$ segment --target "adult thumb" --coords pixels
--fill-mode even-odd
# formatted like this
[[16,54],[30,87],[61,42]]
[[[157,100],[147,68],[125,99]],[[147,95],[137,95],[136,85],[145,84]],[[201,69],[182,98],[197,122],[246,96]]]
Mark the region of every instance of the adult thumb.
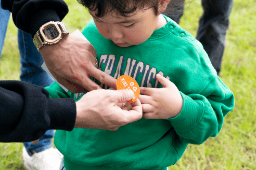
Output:
[[119,103],[123,103],[128,101],[134,98],[135,98],[134,92],[131,90],[127,90],[123,89],[125,90],[117,90],[116,93],[116,102]]

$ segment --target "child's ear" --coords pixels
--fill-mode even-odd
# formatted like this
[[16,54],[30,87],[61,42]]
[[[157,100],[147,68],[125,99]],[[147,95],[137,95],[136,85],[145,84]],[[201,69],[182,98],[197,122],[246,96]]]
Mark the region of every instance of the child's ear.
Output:
[[171,0],[160,0],[159,5],[159,13],[163,13],[162,12],[166,10],[164,9],[166,9],[168,4],[169,4]]

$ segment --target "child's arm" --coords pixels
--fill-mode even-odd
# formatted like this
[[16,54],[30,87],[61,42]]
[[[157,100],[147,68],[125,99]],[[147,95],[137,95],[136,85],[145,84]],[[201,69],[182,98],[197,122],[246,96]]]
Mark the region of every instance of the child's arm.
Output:
[[[184,94],[171,86],[175,85],[168,80],[161,76],[157,76],[158,81],[165,87],[163,88],[141,88],[141,94],[146,94],[139,97],[141,101],[144,114],[143,117],[149,119],[166,119],[170,121],[176,132],[180,138],[184,140],[188,143],[199,144],[203,143],[207,138],[217,136],[223,125],[224,117],[227,113],[233,109],[234,105],[234,95],[217,76],[211,79],[211,80],[199,94]],[[180,99],[178,93],[182,96],[182,104],[180,109]],[[177,100],[173,97],[176,96]]]

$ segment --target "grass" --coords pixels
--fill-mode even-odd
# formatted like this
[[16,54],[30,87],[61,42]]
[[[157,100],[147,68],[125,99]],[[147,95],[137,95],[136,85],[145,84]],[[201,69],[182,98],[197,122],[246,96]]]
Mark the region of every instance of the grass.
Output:
[[[223,128],[217,137],[208,139],[203,145],[189,145],[182,158],[173,166],[168,168],[174,170],[199,170],[203,169],[208,170],[252,170],[256,169],[256,107],[256,57],[256,33],[255,24],[256,18],[255,14],[256,4],[256,0],[235,0],[233,9],[231,15],[231,21],[227,36],[225,53],[223,59],[222,69],[220,77],[229,88],[234,92],[236,101],[235,109],[226,116]],[[20,69],[19,58],[19,52],[17,46],[17,30],[14,24],[10,21],[8,27],[6,39],[2,55],[2,59],[0,67],[0,79],[5,80],[9,79],[19,80]],[[22,144],[18,143],[0,143],[0,169],[24,170],[22,159]],[[65,18],[64,22],[71,33],[77,29],[81,30],[88,21],[90,17],[84,8],[79,5],[75,0],[65,0],[68,4],[70,12]],[[187,3],[185,7],[185,13],[181,20],[181,26],[195,36],[198,25],[198,20],[202,13],[202,9],[199,0],[194,0]]]

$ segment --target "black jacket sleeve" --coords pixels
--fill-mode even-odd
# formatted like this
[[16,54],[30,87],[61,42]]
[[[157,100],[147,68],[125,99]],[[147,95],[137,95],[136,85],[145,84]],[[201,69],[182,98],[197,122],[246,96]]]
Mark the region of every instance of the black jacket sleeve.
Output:
[[41,138],[47,130],[52,129],[60,129],[64,130],[71,131],[74,127],[76,116],[76,107],[74,99],[69,98],[57,99],[50,99],[49,94],[46,90],[38,86],[29,83],[25,83],[20,81],[0,81],[0,142],[23,142],[32,141]]
[[39,30],[40,26],[50,21],[60,21],[65,17],[68,12],[68,7],[66,3],[62,0],[1,0],[1,4],[3,9],[9,10],[12,14],[13,20],[16,26],[20,29],[29,33],[33,36],[34,36],[37,30]]

